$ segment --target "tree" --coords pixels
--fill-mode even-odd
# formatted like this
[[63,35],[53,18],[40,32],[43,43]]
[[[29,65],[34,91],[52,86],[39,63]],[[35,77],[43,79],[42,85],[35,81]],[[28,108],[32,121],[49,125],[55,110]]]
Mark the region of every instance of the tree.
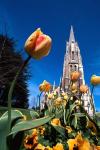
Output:
[[[11,38],[10,38],[6,35],[0,35],[0,105],[5,106],[7,106],[8,93],[12,80],[13,80],[16,73],[23,62],[23,60],[21,56],[17,51],[16,53],[15,46],[15,41]],[[26,108],[28,107],[28,96],[27,81],[29,77],[28,72],[26,67],[20,75],[15,86],[14,93],[13,91],[12,105],[13,107]]]

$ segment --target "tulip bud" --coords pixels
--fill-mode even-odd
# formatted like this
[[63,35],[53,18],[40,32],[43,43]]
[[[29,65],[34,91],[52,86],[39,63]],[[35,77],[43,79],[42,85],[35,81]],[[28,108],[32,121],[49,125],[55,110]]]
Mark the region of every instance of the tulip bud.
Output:
[[81,72],[75,71],[71,73],[71,81],[75,82],[76,81],[78,80],[81,74],[79,73]]
[[72,92],[73,90],[77,90],[77,86],[74,82],[71,87]]
[[48,99],[53,99],[54,97],[53,93],[49,94],[48,95]]
[[28,54],[34,58],[37,59],[39,59],[43,57],[48,55],[51,47],[51,42],[52,42],[51,38],[47,35],[43,34],[40,29],[39,27],[36,31],[31,34],[27,40],[26,39],[25,45],[24,47]]
[[83,93],[87,93],[88,91],[88,86],[86,85],[81,85],[80,88],[80,92]]
[[50,83],[45,80],[44,80],[42,84],[40,84],[39,89],[41,92],[48,92],[51,88],[51,87]]
[[92,75],[91,80],[91,84],[95,86],[96,85],[100,84],[100,76]]

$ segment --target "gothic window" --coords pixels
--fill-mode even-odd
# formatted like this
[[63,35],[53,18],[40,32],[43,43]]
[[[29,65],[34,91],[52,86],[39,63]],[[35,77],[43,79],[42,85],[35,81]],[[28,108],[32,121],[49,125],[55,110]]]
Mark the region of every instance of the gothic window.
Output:
[[78,55],[78,50],[77,52],[77,57]]
[[72,51],[72,60],[74,60],[74,51]]
[[70,71],[72,71],[72,65],[70,65]]
[[77,66],[75,64],[74,68],[75,72],[77,70]]

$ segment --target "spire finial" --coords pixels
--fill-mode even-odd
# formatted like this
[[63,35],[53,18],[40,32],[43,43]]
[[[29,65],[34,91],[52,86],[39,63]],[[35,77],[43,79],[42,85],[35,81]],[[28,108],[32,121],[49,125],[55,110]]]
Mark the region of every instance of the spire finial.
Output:
[[55,89],[55,82],[54,80],[53,87],[53,92]]
[[74,42],[75,42],[74,32],[73,31],[73,26],[71,25],[70,35],[69,39],[69,43]]

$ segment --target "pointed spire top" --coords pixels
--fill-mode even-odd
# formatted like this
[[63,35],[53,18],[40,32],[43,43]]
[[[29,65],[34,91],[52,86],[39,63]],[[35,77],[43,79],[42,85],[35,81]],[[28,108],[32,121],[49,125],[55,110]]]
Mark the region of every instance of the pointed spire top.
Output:
[[71,25],[70,35],[69,39],[69,43],[74,42],[75,42],[74,32],[73,31],[73,26]]
[[53,86],[53,90],[55,90],[55,82],[54,80]]

